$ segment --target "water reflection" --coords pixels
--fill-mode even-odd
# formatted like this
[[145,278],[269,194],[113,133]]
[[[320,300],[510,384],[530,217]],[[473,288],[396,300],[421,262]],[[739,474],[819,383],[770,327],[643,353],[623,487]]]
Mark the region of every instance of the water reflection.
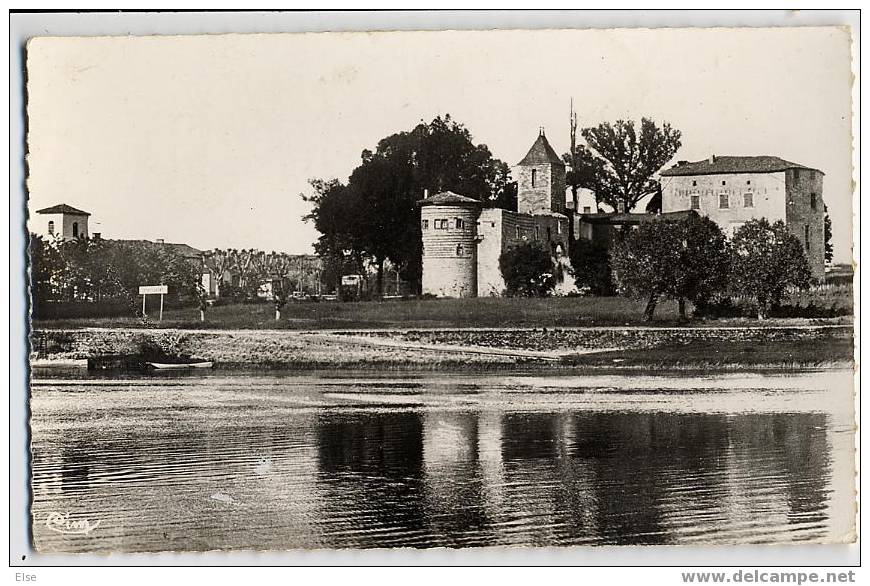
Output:
[[[176,389],[164,395],[158,390],[148,410],[114,408],[115,421],[76,426],[66,419],[68,391],[47,384],[44,399],[34,401],[33,448],[34,540],[39,551],[134,551],[350,547],[613,544],[670,544],[696,541],[724,543],[824,540],[833,530],[831,503],[834,444],[846,445],[847,437],[827,412],[709,413],[509,409],[450,409],[406,407],[282,409],[276,394],[271,408],[247,409],[225,389],[213,414],[194,417]],[[92,535],[72,536],[49,532],[43,521],[52,510],[102,523]],[[100,387],[90,396],[75,389],[78,410],[100,404],[112,391]]]

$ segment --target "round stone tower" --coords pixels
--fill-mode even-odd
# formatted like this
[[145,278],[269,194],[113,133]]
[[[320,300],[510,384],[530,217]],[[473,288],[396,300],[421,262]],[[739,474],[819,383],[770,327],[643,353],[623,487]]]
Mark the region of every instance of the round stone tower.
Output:
[[422,293],[444,297],[477,297],[477,221],[482,204],[477,200],[447,191],[421,200],[422,258]]

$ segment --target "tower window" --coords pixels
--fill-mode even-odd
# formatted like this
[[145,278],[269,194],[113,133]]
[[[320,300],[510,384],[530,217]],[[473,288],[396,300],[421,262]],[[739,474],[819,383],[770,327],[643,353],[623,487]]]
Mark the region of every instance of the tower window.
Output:
[[424,230],[429,228],[429,220],[427,219],[423,219],[422,222],[422,229],[424,229]]
[[515,227],[515,233],[516,239],[520,239],[521,235],[521,232],[519,226]]
[[726,181],[723,180],[721,183],[724,187],[726,185]]
[[697,181],[695,180],[692,181],[692,186],[697,186]]
[[552,236],[551,227],[547,227],[547,240],[548,242],[552,240]]
[[72,227],[72,237],[77,238],[79,234],[78,226],[78,222],[73,222]]
[[536,225],[535,228],[535,240],[540,240],[540,227]]
[[729,204],[729,198],[727,193],[721,193],[719,196],[719,208],[722,209],[727,209],[730,207]]
[[531,186],[532,188],[536,187],[536,181],[537,171],[536,169],[532,169],[531,174]]
[[591,213],[591,206],[584,206],[583,208],[583,212],[584,214]]
[[809,225],[805,225],[805,235],[804,233],[805,239],[805,247],[808,252],[810,248],[810,227]]
[[815,193],[811,193],[810,196],[810,205],[812,210],[816,210],[817,208],[817,194]]
[[49,221],[48,224],[48,234],[50,235],[54,235],[55,231],[55,226],[54,221]]
[[458,229],[463,229],[464,227],[464,222],[462,219],[458,218],[456,218],[455,221],[455,227]]
[[456,256],[462,256],[464,251],[463,247],[460,243],[456,248]]
[[694,194],[690,196],[691,204],[690,206],[692,210],[699,210],[700,208],[700,196],[696,194]]
[[743,197],[744,201],[744,207],[746,208],[750,208],[754,207],[753,193],[745,193]]

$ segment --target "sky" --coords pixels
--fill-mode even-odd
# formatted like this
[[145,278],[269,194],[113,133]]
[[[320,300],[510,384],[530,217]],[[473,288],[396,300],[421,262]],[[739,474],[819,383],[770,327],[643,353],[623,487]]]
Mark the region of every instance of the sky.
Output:
[[374,149],[379,139],[447,113],[470,129],[475,142],[487,144],[495,157],[513,165],[522,158],[543,126],[553,147],[562,154],[569,146],[569,102],[573,100],[580,128],[623,118],[665,120],[682,132],[682,146],[673,160],[701,160],[711,155],[775,155],[825,172],[824,197],[832,219],[836,262],[850,262],[852,237],[850,37],[846,28],[775,28],[771,29],[659,29],[276,34],[140,37],[36,38],[27,50],[29,210],[65,203],[92,213],[90,230],[109,238],[160,238],[201,248],[254,248],[306,254],[319,234],[301,218],[311,209],[299,194],[310,193],[309,178],[348,178],[364,149]]

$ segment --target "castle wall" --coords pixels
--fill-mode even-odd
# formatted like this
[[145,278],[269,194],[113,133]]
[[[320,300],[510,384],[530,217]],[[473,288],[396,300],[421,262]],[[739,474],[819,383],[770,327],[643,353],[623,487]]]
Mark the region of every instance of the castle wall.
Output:
[[[764,217],[771,222],[786,219],[786,189],[784,172],[776,173],[748,173],[663,177],[662,212],[668,212],[692,209],[692,196],[698,196],[699,207],[696,211],[716,222],[729,237],[744,223],[750,219]],[[720,197],[727,197],[728,208],[721,207]],[[751,193],[752,205],[746,206],[746,197]]]
[[[778,220],[784,221],[790,230],[804,244],[811,270],[815,278],[824,278],[824,204],[822,196],[823,176],[821,172],[809,169],[792,169],[785,171],[770,173],[748,173],[663,177],[663,190],[662,211],[667,212],[692,209],[692,195],[698,195],[699,213],[715,221],[729,238],[748,220],[763,217],[772,223]],[[720,197],[727,197],[728,207],[722,209]],[[747,207],[746,197],[751,193],[752,205]],[[816,194],[816,207],[812,207],[812,194]]]
[[500,296],[504,293],[505,285],[499,266],[499,257],[503,252],[520,244],[530,242],[536,242],[553,252],[557,244],[561,244],[563,252],[567,256],[569,243],[568,218],[559,214],[543,214],[535,216],[501,209],[486,209],[481,212],[478,223],[478,296]]
[[819,279],[824,279],[824,203],[822,195],[823,189],[823,173],[808,169],[792,169],[785,172],[786,191],[788,195],[786,203],[786,223],[790,231],[803,243],[813,277]]
[[476,242],[478,209],[468,206],[450,206],[428,205],[421,208],[423,251],[422,259],[423,263],[422,288],[423,294],[429,294],[441,297],[477,297],[477,249]]

